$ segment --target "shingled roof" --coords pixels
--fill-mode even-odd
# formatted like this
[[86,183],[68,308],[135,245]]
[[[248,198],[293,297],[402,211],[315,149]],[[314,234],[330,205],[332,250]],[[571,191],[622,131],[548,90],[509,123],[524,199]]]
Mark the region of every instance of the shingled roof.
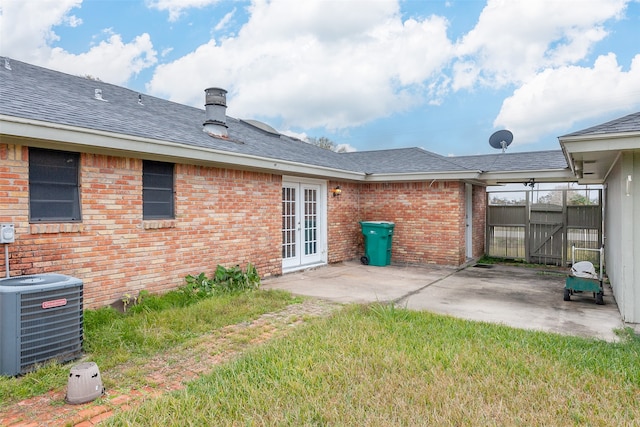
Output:
[[[153,140],[276,161],[284,161],[304,165],[326,168],[328,175],[331,170],[365,175],[379,174],[458,173],[467,176],[472,173],[501,170],[505,171],[522,170],[563,169],[567,167],[561,150],[529,153],[513,153],[452,157],[446,157],[418,148],[409,148],[348,153],[336,153],[281,134],[270,132],[251,122],[226,116],[229,137],[216,137],[203,132],[205,110],[180,104],[93,79],[67,74],[6,58],[0,58],[0,115],[113,134]],[[96,98],[96,90],[101,91],[101,99]]]
[[620,118],[612,120],[608,122],[591,127],[568,134],[561,137],[562,138],[577,136],[582,136],[623,133],[634,132],[640,132],[640,112],[636,112]]
[[509,171],[524,171],[543,170],[562,169],[567,168],[566,160],[561,150],[549,150],[545,151],[514,153],[498,153],[486,155],[464,156],[451,157],[451,161],[458,162],[466,167],[480,170],[484,172]]
[[389,173],[418,173],[427,171],[436,172],[469,171],[474,169],[455,162],[446,157],[418,148],[402,148],[400,149],[395,149],[368,151],[361,151],[341,154],[346,158],[358,169],[370,174]]
[[[228,138],[213,137],[202,131],[205,118],[205,110],[184,105],[147,95],[125,88],[99,81],[67,74],[11,60],[9,70],[0,65],[0,114],[102,131],[230,152],[349,170],[350,165],[335,153],[284,135],[275,135],[243,121],[227,116]],[[95,98],[95,89],[101,90],[102,101]]]

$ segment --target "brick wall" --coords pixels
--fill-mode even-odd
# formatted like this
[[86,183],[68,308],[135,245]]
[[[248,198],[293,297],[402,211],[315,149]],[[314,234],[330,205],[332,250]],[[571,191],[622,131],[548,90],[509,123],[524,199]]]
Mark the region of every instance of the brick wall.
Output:
[[[23,212],[28,204],[28,164],[26,163],[27,149],[17,146],[4,144],[0,144],[0,223],[11,222],[11,218]],[[2,264],[4,274],[4,247],[0,261]],[[16,233],[21,232],[17,228]]]
[[459,182],[417,182],[413,183],[388,183],[362,184],[360,192],[360,216],[363,221],[390,221],[395,223],[392,247],[392,262],[411,263],[432,263],[446,265],[461,265],[465,259],[465,237],[464,184]]
[[474,186],[472,195],[473,213],[472,229],[473,237],[472,236],[473,241],[472,245],[473,257],[481,257],[485,252],[486,213],[486,188],[482,186]]
[[82,223],[28,224],[28,148],[3,144],[0,148],[0,196],[4,202],[0,206],[0,222],[12,222],[16,228],[16,242],[9,246],[11,275],[22,275],[56,272],[82,278],[85,285],[85,307],[94,307],[118,301],[127,291],[134,294],[143,289],[153,292],[162,292],[183,284],[184,275],[205,272],[210,275],[218,264],[245,266],[248,261],[254,263],[262,277],[281,273],[280,244],[281,236],[280,211],[281,177],[276,175],[183,165],[175,165],[176,216],[174,220],[142,221],[142,160],[87,154],[81,154],[81,189]]
[[[84,282],[86,307],[95,307],[119,301],[124,293],[135,294],[139,291],[162,292],[180,286],[186,274],[212,273],[218,263],[227,266],[254,263],[262,277],[281,274],[281,176],[269,174],[180,164],[175,169],[175,195],[176,219],[142,221],[142,160],[81,153],[81,189],[82,223],[28,224],[28,147],[0,144],[0,222],[12,222],[16,228],[16,242],[10,245],[10,264],[12,276],[56,272],[81,278]],[[465,260],[465,185],[459,182],[375,183],[368,184],[328,181],[328,263],[358,258],[365,253],[359,220],[385,220],[395,222],[392,262],[400,263],[432,263],[446,265],[461,265]],[[484,253],[486,199],[484,187],[473,186],[473,254],[478,257]],[[338,185],[342,188],[340,196],[334,197],[330,191]],[[4,257],[0,257],[0,268],[4,271]]]
[[[362,254],[361,239],[357,240],[360,233],[359,216],[360,185],[353,183],[330,181],[328,184],[328,205],[327,209],[328,213],[328,262],[332,263],[350,259],[359,258]],[[331,190],[339,185],[341,188],[341,194],[334,197]]]

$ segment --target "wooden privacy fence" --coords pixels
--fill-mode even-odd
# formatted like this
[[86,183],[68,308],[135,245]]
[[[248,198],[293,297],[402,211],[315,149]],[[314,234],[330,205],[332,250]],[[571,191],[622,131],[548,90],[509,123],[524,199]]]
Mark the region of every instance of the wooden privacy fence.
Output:
[[[571,189],[514,191],[493,191],[487,193],[486,250],[488,256],[525,260],[526,262],[566,266],[571,258],[571,247],[598,249],[602,243],[602,189],[586,189],[579,190]],[[576,261],[585,260],[593,261],[594,253],[586,251],[577,251]]]

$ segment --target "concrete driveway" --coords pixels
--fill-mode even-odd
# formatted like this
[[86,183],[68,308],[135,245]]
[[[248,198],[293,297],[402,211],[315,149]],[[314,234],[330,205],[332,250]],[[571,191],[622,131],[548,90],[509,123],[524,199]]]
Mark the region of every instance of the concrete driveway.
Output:
[[538,269],[497,265],[490,268],[470,267],[462,269],[437,266],[392,266],[379,267],[362,265],[354,260],[288,274],[263,280],[263,289],[282,289],[298,295],[314,297],[342,303],[394,302],[397,306],[443,314],[465,319],[502,324],[513,327],[614,341],[618,339],[613,330],[625,327],[609,287],[605,289],[604,305],[596,305],[592,293],[577,294],[572,296],[570,301],[563,301],[563,290],[565,278],[563,272],[548,272]]

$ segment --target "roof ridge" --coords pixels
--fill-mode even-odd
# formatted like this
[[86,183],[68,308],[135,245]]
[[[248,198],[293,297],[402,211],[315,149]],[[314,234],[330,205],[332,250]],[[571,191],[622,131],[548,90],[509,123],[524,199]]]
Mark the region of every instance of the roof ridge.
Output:
[[397,152],[399,151],[420,150],[429,153],[438,155],[436,154],[438,153],[433,153],[429,151],[423,149],[419,147],[408,147],[390,148],[382,149],[366,150],[362,150],[350,152],[344,152],[339,154],[347,154],[370,153],[379,153],[389,151],[393,151]]

